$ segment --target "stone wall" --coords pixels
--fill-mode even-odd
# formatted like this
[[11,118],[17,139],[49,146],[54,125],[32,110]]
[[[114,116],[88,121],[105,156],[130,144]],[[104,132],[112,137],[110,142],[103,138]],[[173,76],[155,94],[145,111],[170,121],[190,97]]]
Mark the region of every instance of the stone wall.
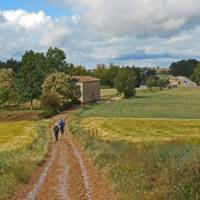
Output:
[[96,81],[92,82],[89,82],[79,83],[81,91],[81,97],[80,99],[82,103],[86,103],[94,101],[96,101],[100,100],[100,81]]

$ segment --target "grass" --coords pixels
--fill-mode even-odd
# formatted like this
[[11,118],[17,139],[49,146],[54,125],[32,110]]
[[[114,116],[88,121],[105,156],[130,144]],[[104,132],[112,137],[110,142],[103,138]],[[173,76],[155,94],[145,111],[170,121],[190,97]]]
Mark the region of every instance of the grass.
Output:
[[[101,174],[107,178],[114,189],[119,195],[119,200],[181,200],[185,199],[190,200],[195,200],[200,199],[200,153],[199,136],[193,138],[187,138],[185,131],[192,133],[194,129],[198,134],[199,121],[191,121],[188,127],[184,121],[178,121],[177,130],[184,133],[184,139],[177,139],[176,134],[173,137],[173,132],[170,133],[170,140],[166,140],[165,131],[161,131],[160,135],[154,135],[153,141],[149,138],[148,131],[153,129],[157,131],[159,126],[157,119],[150,128],[151,123],[145,124],[143,128],[147,128],[145,137],[138,134],[132,136],[130,129],[136,130],[133,124],[129,129],[125,123],[122,129],[118,124],[119,129],[117,134],[113,129],[113,126],[108,130],[106,138],[98,135],[91,135],[90,129],[84,126],[87,119],[80,118],[79,113],[74,113],[69,120],[69,128],[71,133],[78,139],[85,149],[90,155],[96,167],[100,170]],[[166,127],[176,129],[175,122],[171,124],[167,121]],[[128,130],[130,135],[126,137],[124,134],[128,133],[124,129]],[[139,121],[138,128],[141,125],[142,121]],[[102,129],[106,128],[100,123]],[[117,124],[119,121],[111,123]],[[180,127],[182,122],[184,127]],[[167,132],[171,132],[169,128]],[[161,133],[163,140],[161,139]],[[178,135],[182,133],[177,133]]]
[[151,93],[146,93],[131,99],[125,100],[109,103],[102,103],[95,106],[90,107],[79,115],[82,117],[98,117],[133,118],[169,118],[192,119],[200,119],[200,88],[196,88],[190,89],[180,88],[182,89],[166,90],[161,92]]
[[[102,88],[101,91],[101,99],[104,100],[109,100],[113,99],[117,97],[122,97],[122,95],[118,95],[117,92],[118,91],[114,88]],[[151,93],[150,92],[148,88],[142,89],[144,88],[136,88],[136,91],[137,95],[142,95],[147,93]],[[153,87],[152,90],[153,92],[157,92],[161,90],[160,89],[156,87]]]
[[33,172],[37,165],[41,164],[48,151],[50,139],[50,134],[47,133],[47,129],[49,125],[49,121],[31,122],[33,121],[25,122],[27,121],[21,122],[6,122],[1,124],[0,131],[0,166],[0,199],[5,199],[11,196],[21,188],[25,184],[26,184],[30,176]]
[[119,200],[200,200],[200,100],[200,93],[199,88],[189,89],[179,88],[181,89],[170,90],[154,93],[139,92],[139,97],[115,102],[97,104],[74,112],[69,119],[69,130],[75,136],[90,155],[94,164],[99,170],[110,182],[114,189],[119,195]]
[[104,100],[108,100],[117,96],[117,90],[113,88],[110,88],[106,89],[101,89],[101,99]]
[[200,120],[178,120],[172,119],[174,120],[164,119],[143,119],[121,118],[94,118],[83,118],[81,121],[81,126],[85,128],[90,134],[95,134],[101,139],[107,141],[123,141],[135,143],[141,143],[162,142],[178,140],[183,140],[181,141],[189,140],[200,139]]
[[19,121],[21,122],[5,122],[0,124],[0,151],[3,151],[7,149],[14,149],[27,145],[31,143],[33,139],[36,135],[37,122]]

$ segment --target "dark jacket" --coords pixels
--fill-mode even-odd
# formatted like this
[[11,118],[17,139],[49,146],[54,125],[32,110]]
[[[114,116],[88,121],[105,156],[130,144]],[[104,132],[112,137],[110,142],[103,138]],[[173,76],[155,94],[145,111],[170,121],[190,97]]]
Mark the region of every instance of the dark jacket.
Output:
[[55,126],[54,126],[53,130],[55,134],[58,134],[59,132],[59,126],[57,125]]

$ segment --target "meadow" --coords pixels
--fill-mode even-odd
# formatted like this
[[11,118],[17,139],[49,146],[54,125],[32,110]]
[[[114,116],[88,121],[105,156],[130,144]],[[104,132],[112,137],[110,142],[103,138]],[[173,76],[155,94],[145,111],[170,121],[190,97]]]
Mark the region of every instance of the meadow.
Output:
[[189,89],[179,88],[181,89],[169,90],[153,93],[140,93],[139,97],[126,100],[122,100],[114,102],[106,102],[86,107],[77,111],[72,114],[69,120],[69,128],[71,132],[80,142],[91,157],[95,166],[99,169],[101,173],[110,183],[118,194],[120,200],[195,200],[200,199],[200,136],[200,92],[199,88]]
[[37,122],[20,121],[18,122],[4,122],[0,124],[0,151],[8,150],[19,148],[22,146],[24,146],[30,144],[36,136],[36,130]]
[[161,142],[165,142],[177,140],[179,141],[198,140],[200,139],[200,120],[191,120],[169,119],[142,119],[134,118],[136,119],[130,118],[109,118],[109,120],[106,118],[98,118],[91,117],[87,118],[82,118],[80,125],[86,129],[91,135],[94,134],[102,140],[109,141],[123,141],[135,143],[142,143]]
[[22,187],[26,183],[36,167],[41,164],[47,154],[49,146],[50,139],[50,135],[47,131],[49,125],[49,121],[16,121],[14,122],[1,122],[0,125],[0,199],[5,199],[11,196]]
[[200,88],[192,88],[188,89],[182,88],[178,88],[180,89],[166,90],[160,92],[150,93],[143,93],[145,94],[140,93],[134,98],[128,100],[124,99],[120,101],[103,103],[99,103],[98,105],[92,106],[88,106],[86,110],[79,115],[82,117],[113,117],[137,118],[168,118],[191,119],[200,119]]

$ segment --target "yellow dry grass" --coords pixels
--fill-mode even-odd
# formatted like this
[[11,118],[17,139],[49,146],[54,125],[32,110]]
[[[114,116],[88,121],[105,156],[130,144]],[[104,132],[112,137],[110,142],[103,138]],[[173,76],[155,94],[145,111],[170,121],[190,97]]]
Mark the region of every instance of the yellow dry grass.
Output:
[[0,125],[0,151],[2,151],[14,149],[24,146],[31,143],[36,134],[36,122],[30,121],[20,121],[18,122],[1,122]]
[[162,142],[179,140],[183,140],[183,141],[200,139],[200,120],[192,120],[170,119],[144,119],[122,118],[99,118],[89,117],[87,118],[83,118],[81,122],[81,126],[85,129],[91,134],[95,134],[102,139],[108,141],[124,141],[137,143],[138,142]]

